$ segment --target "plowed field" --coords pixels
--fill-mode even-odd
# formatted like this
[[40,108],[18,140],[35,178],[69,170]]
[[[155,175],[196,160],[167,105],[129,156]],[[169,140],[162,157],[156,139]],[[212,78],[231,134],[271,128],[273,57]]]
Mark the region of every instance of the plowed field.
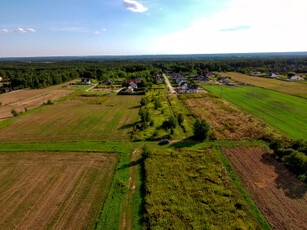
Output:
[[221,149],[224,155],[230,160],[238,175],[240,175],[244,185],[251,195],[254,201],[273,229],[296,229],[298,230],[307,229],[307,186],[301,182],[282,165],[278,162],[265,150],[259,147],[248,148],[246,147],[235,147],[237,148],[227,149],[223,148]]
[[111,153],[107,154],[103,153],[68,153],[50,152],[38,153],[30,152],[28,153],[0,153],[0,229],[88,229],[93,227],[103,205],[108,193],[117,159],[117,155]]

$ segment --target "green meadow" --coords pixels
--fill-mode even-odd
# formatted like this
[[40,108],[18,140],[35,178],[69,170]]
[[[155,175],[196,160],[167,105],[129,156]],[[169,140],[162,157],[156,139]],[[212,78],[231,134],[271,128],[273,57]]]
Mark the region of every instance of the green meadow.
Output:
[[233,87],[223,86],[207,85],[203,87],[218,96],[223,96],[221,97],[244,109],[277,128],[292,138],[297,139],[307,139],[307,106],[306,99],[301,98],[278,92],[255,87]]

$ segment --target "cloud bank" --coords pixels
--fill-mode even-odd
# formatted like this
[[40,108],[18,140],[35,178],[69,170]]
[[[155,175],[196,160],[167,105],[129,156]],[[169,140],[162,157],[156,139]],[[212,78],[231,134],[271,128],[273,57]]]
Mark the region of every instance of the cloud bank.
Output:
[[19,26],[19,28],[11,30],[7,29],[2,29],[0,32],[1,34],[8,33],[15,33],[13,32],[20,33],[25,33],[32,32],[32,33],[36,32],[36,30],[32,28],[25,28],[27,29],[21,28]]
[[136,1],[132,0],[123,0],[123,3],[126,9],[133,12],[140,12],[140,13],[144,12],[148,10],[149,9],[145,7],[140,3]]
[[155,44],[152,48],[159,53],[172,53],[176,54],[185,53],[228,53],[261,52],[305,51],[307,51],[307,45],[306,41],[307,33],[307,13],[306,15],[307,4],[307,0],[248,0],[234,0],[229,3],[225,9],[209,17],[205,17],[197,20],[184,30],[161,36],[155,38]]

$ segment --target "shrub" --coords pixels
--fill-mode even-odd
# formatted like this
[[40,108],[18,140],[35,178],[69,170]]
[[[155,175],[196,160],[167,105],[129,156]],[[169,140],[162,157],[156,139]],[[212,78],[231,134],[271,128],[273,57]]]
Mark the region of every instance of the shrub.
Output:
[[302,174],[306,176],[307,174],[307,156],[303,153],[302,153],[295,150],[289,155],[287,155],[282,158],[282,160],[285,166],[289,168],[292,172],[298,175],[300,175]]
[[18,115],[17,111],[13,109],[11,112],[14,117],[18,116]]
[[204,119],[197,119],[194,124],[193,130],[194,132],[194,139],[201,140],[207,139],[209,137],[210,133],[210,126],[206,120]]
[[172,116],[170,117],[169,118],[169,119],[163,122],[162,127],[163,128],[165,129],[176,128],[177,124],[176,119]]
[[179,125],[183,125],[182,124],[184,120],[184,117],[182,113],[179,113],[177,118]]

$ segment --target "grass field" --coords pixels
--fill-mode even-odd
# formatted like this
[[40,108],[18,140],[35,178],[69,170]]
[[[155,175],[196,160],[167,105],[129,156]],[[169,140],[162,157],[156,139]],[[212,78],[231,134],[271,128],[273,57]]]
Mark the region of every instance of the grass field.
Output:
[[232,79],[240,82],[244,82],[248,84],[268,89],[278,91],[284,93],[302,97],[307,98],[307,86],[306,84],[302,84],[298,82],[290,82],[282,81],[274,79],[270,79],[261,77],[254,77],[239,73],[229,72],[231,73],[219,73],[223,76],[228,76],[232,78]]
[[0,229],[90,229],[95,227],[96,222],[108,194],[119,154],[113,153],[69,152],[0,152],[0,201],[2,209],[0,211]]
[[53,105],[47,106],[36,112],[16,119],[12,124],[0,130],[0,140],[8,142],[13,141],[56,141],[79,140],[129,140],[134,124],[136,120],[139,108],[138,107],[141,97],[137,96],[110,96],[108,100],[101,105],[91,104],[78,100],[67,100]]
[[145,224],[147,228],[154,229],[220,229],[224,228],[231,229],[256,229],[261,227],[249,210],[246,202],[233,185],[225,169],[212,148],[208,148],[201,150],[192,150],[186,149],[168,150],[152,151],[151,155],[145,162],[146,176],[145,187],[146,191],[145,202]]
[[[255,87],[223,87],[222,92],[222,97],[253,114],[259,117],[273,126],[279,129],[293,138],[298,139],[300,138],[307,139],[307,106],[306,99],[300,98],[285,94],[273,91]],[[220,96],[221,86],[205,86],[206,89]]]

